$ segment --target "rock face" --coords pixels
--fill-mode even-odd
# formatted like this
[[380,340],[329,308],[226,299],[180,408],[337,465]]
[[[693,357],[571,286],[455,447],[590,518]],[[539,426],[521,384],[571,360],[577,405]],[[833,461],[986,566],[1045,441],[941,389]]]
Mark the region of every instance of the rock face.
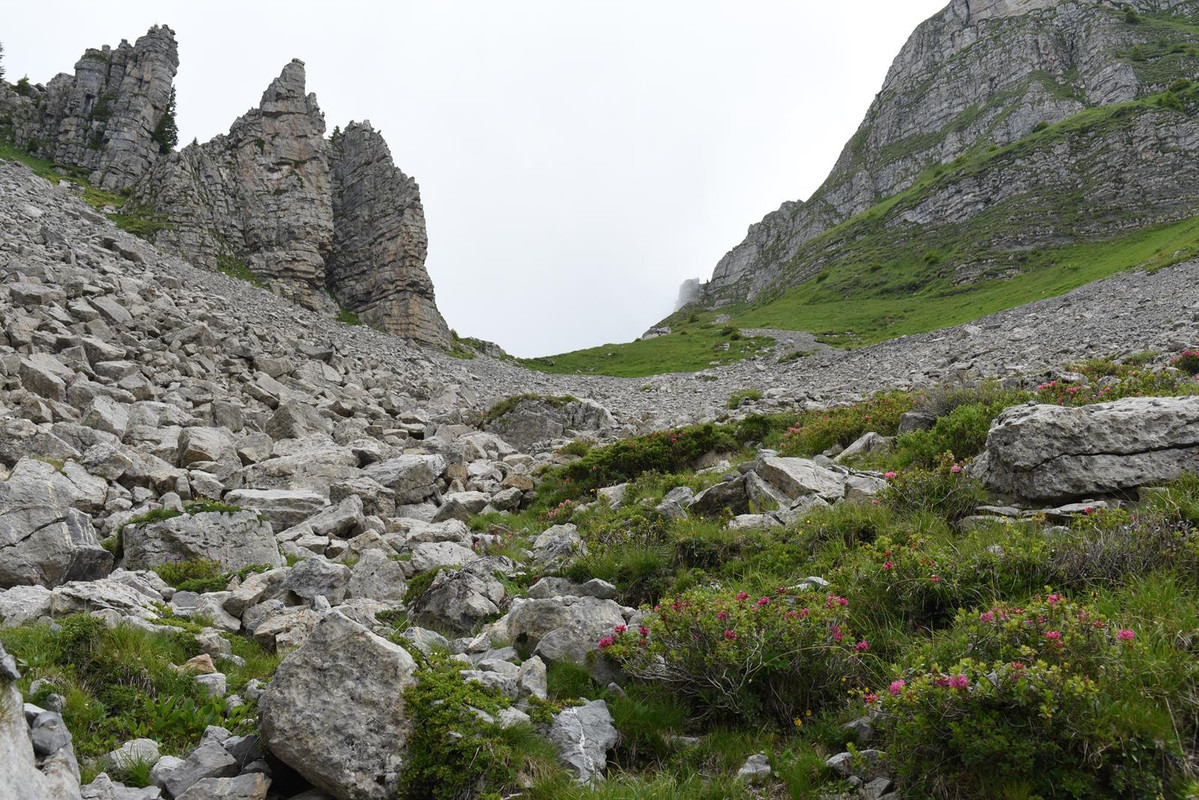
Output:
[[428,246],[424,214],[417,183],[394,166],[387,143],[368,123],[350,123],[344,131],[334,135],[331,142],[334,235],[331,254],[327,262],[327,282],[339,303],[356,311],[364,323],[396,335],[447,348],[451,347],[450,331],[435,305],[433,285],[424,267]]
[[157,235],[155,244],[210,269],[246,268],[279,295],[329,316],[338,313],[338,301],[373,327],[435,346],[449,347],[450,333],[435,304],[432,284],[423,265],[428,245],[417,183],[394,167],[385,142],[368,124],[352,124],[330,142],[325,141],[325,120],[314,95],[306,93],[304,63],[293,59],[264,93],[260,105],[233,123],[228,134],[187,148],[162,160],[136,190],[135,200],[163,215],[168,224]]
[[259,703],[263,740],[274,754],[320,788],[339,800],[388,800],[395,797],[412,724],[405,715],[403,690],[414,683],[415,660],[402,648],[378,636],[337,612],[331,612],[323,619],[306,643],[283,661]]
[[1066,501],[1131,490],[1144,485],[1173,480],[1184,470],[1199,471],[1199,397],[1127,398],[1114,402],[1075,408],[1033,404],[1008,408],[993,424],[988,436],[986,452],[972,468],[993,491],[1032,503]]
[[154,26],[132,46],[124,41],[116,48],[89,49],[75,66],[75,75],[59,74],[46,87],[31,87],[25,97],[5,87],[0,88],[0,124],[10,124],[14,143],[46,159],[92,170],[91,183],[109,190],[125,189],[140,181],[158,157],[163,147],[154,134],[171,108],[173,80],[179,65],[177,47],[173,31],[168,26]]
[[[812,279],[823,267],[835,264],[843,242],[807,242],[910,187],[927,168],[948,165],[975,148],[1004,147],[1089,108],[1104,107],[1163,92],[1176,77],[1129,56],[1134,46],[1159,47],[1162,32],[1124,22],[1124,13],[1104,4],[1043,0],[958,0],[917,28],[892,65],[884,85],[824,184],[805,202],[788,202],[749,229],[747,237],[718,263],[702,300],[752,299],[769,285],[791,286]],[[995,250],[1029,247],[1064,237],[1110,237],[1116,220],[1120,229],[1176,220],[1199,213],[1198,205],[1172,188],[1174,168],[1188,170],[1199,142],[1199,129],[1187,115],[1145,104],[1107,121],[1039,138],[1051,146],[1013,154],[960,175],[950,173],[923,193],[916,209],[902,204],[885,212],[882,225],[902,236],[906,225],[958,225],[998,206],[1036,216],[1032,228],[1018,220],[998,223],[1002,237],[984,243]],[[1184,15],[1196,12],[1195,1],[1139,0],[1130,4],[1139,11]],[[991,267],[991,252],[959,255],[958,280],[972,280]],[[1079,190],[1064,204],[1058,192],[1065,187]],[[1088,208],[1080,214],[1075,198]]]
[[168,223],[154,243],[210,269],[238,264],[249,269],[276,293],[309,308],[331,314],[337,310],[325,287],[324,260],[332,235],[332,201],[324,118],[314,95],[306,93],[304,63],[293,59],[264,92],[259,106],[234,122],[228,133],[201,145],[193,144],[161,161],[137,189],[136,200],[164,215]]
[[304,63],[294,59],[267,88],[258,107],[235,121],[226,135],[170,153],[163,127],[173,122],[173,80],[179,65],[175,35],[167,26],[155,26],[135,44],[87,51],[72,75],[60,74],[45,87],[32,86],[22,92],[0,85],[0,131],[8,130],[16,144],[39,156],[92,171],[92,184],[108,190],[130,190],[132,203],[157,217],[155,245],[207,269],[251,273],[274,293],[327,316],[337,316],[340,303],[371,326],[433,347],[450,347],[449,329],[436,306],[433,287],[424,265],[429,243],[417,183],[394,167],[385,140],[366,123],[350,125],[330,143],[325,138],[325,120],[314,95],[306,92]]

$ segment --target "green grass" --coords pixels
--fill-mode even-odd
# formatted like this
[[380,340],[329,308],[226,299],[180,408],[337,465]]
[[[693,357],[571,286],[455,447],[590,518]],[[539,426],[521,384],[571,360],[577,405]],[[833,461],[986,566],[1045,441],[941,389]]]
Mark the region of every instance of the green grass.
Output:
[[241,259],[230,255],[223,255],[217,257],[217,270],[228,276],[245,282],[259,288],[265,288],[265,284],[259,279]]
[[[50,685],[29,697],[32,702],[45,702],[45,695],[56,691],[66,698],[63,715],[72,734],[81,761],[104,754],[130,738],[147,737],[159,741],[164,753],[185,754],[197,744],[207,725],[221,725],[232,729],[252,724],[252,710],[244,707],[228,711],[222,698],[209,698],[201,685],[171,668],[200,653],[193,636],[183,632],[169,634],[151,633],[127,625],[110,629],[95,617],[75,616],[57,620],[56,630],[43,624],[0,630],[0,641],[17,660],[23,674],[18,686],[27,693],[31,682],[42,677]],[[247,640],[234,637],[234,651],[247,661],[242,667],[223,661],[231,692],[239,690],[251,678],[265,679],[272,673],[280,660]]]
[[[1155,269],[1199,255],[1199,216],[1178,223],[1137,231],[1117,240],[1081,243],[1029,253],[1019,276],[1006,280],[992,279],[957,288],[938,280],[907,296],[846,296],[846,289],[864,270],[851,269],[822,284],[813,280],[787,291],[782,297],[737,315],[738,322],[744,326],[804,330],[819,333],[828,343],[862,345],[956,325],[1040,299],[1054,297],[1129,268]],[[920,267],[911,261],[897,269]]]
[[[759,354],[774,344],[772,339],[761,337],[744,337],[733,327],[700,323],[682,325],[669,335],[625,344],[610,344],[552,356],[518,360],[522,365],[538,371],[559,374],[591,373],[624,377],[640,377],[671,372],[697,371],[716,365],[732,363]],[[716,315],[704,314],[706,320]]]

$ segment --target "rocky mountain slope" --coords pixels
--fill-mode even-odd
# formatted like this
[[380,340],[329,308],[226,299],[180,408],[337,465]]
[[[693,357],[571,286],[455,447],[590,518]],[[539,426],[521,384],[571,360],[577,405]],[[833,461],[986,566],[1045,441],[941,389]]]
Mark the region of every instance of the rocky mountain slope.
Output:
[[970,242],[968,247],[943,254],[931,272],[915,261],[905,263],[909,294],[941,276],[950,285],[1019,274],[1023,265],[1013,254],[1070,241],[1111,238],[1138,229],[1196,216],[1191,169],[1198,140],[1190,81],[1199,63],[1198,5],[1188,2],[972,2],[957,0],[917,29],[894,62],[867,115],[822,186],[805,202],[789,202],[750,228],[747,238],[720,261],[702,295],[704,304],[751,301],[805,283],[826,269],[836,271],[843,262],[863,261],[889,270],[892,250],[937,251],[946,240]]
[[438,348],[451,346],[449,330],[436,305],[432,283],[424,267],[428,244],[418,186],[393,165],[386,143],[367,123],[352,123],[333,143],[325,139],[325,122],[314,95],[306,94],[304,64],[294,60],[265,91],[260,106],[234,122],[228,134],[174,153],[167,129],[173,127],[173,78],[179,65],[173,31],[160,25],[132,45],[88,51],[72,75],[59,75],[47,86],[0,87],[0,130],[30,154],[89,172],[92,186],[121,191],[127,211],[143,219],[144,234],[162,248],[206,269],[227,271],[257,280],[281,296],[332,317],[343,307],[374,327]]

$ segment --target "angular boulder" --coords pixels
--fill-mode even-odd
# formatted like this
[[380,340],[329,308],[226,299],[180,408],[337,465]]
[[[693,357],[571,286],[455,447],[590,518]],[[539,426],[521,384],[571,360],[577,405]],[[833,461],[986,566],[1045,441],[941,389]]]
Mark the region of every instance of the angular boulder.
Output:
[[437,493],[437,481],[445,470],[447,463],[445,457],[438,455],[405,455],[397,458],[371,464],[361,474],[392,490],[397,504],[410,504],[419,503]]
[[563,661],[582,666],[588,666],[588,654],[598,649],[598,641],[611,634],[616,626],[626,624],[623,608],[615,602],[594,597],[557,597],[546,599],[516,599],[505,620],[510,641],[517,645],[529,647],[546,661],[553,662]]
[[534,395],[527,395],[510,399],[511,406],[485,424],[485,430],[498,435],[505,441],[524,452],[529,452],[538,444],[561,437],[569,432],[583,433],[604,431],[616,427],[616,422],[609,410],[594,402],[570,397],[545,397]]
[[7,480],[0,483],[0,589],[20,585],[40,585],[52,587],[74,580],[90,580],[104,576],[112,566],[114,556],[100,546],[90,517],[71,505],[81,498],[78,490],[50,464],[26,458],[18,463]]
[[1035,403],[1006,409],[991,426],[985,452],[969,469],[992,490],[1022,504],[1058,504],[1072,500],[1119,493],[1177,478],[1183,471],[1199,471],[1199,397],[1135,397],[1078,408]]
[[813,495],[827,502],[833,502],[844,496],[846,478],[844,474],[828,469],[808,459],[798,458],[764,457],[756,463],[754,471],[758,476],[784,497],[793,502],[802,498]]
[[202,559],[218,562],[227,570],[236,571],[248,566],[265,564],[275,567],[281,566],[283,561],[270,524],[253,511],[239,511],[234,513],[207,512],[125,527],[122,533],[124,550],[124,566],[128,569],[150,569],[161,564],[183,560]]
[[413,727],[405,710],[404,690],[415,683],[416,662],[403,648],[378,636],[334,610],[325,616],[304,645],[284,659],[259,702],[261,733],[269,750],[315,785],[339,800],[391,800],[396,796],[400,775],[407,760],[407,743]]
[[603,780],[607,752],[617,744],[619,735],[605,701],[596,699],[581,706],[566,709],[554,718],[549,734],[550,741],[558,747],[559,757],[575,774],[579,783],[590,784]]
[[313,516],[329,504],[327,499],[319,493],[310,490],[270,489],[242,489],[229,492],[225,497],[225,502],[257,511],[265,517],[276,529],[284,530],[300,523]]
[[499,613],[505,594],[504,586],[493,575],[501,568],[511,571],[513,566],[507,558],[484,558],[456,571],[441,571],[435,577],[429,589],[413,602],[410,612],[412,621],[419,625],[453,630],[462,634],[470,633],[476,625]]

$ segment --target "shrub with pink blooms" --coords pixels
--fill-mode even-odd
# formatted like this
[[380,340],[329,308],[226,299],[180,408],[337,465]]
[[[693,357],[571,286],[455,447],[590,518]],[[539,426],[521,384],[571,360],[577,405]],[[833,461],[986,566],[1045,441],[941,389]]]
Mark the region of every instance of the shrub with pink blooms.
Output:
[[884,503],[899,513],[932,513],[954,522],[972,514],[985,498],[985,492],[978,481],[968,476],[963,463],[956,460],[953,453],[946,452],[941,455],[932,469],[910,468],[893,474],[889,472],[888,484],[881,496]]
[[[1138,643],[1135,629],[1114,624],[1086,607],[1052,593],[1022,607],[1000,605],[958,614],[954,627],[908,660],[907,669],[879,698],[890,759],[907,793],[922,797],[1003,796],[1018,789],[1021,796],[1068,797],[1169,797],[1170,782],[1181,774],[1182,758],[1176,744],[1163,739],[1145,707],[1153,704],[1128,687],[1129,668]],[[1137,713],[1128,713],[1128,703],[1142,703]]]
[[852,635],[847,621],[850,601],[835,594],[778,590],[762,596],[704,587],[662,601],[640,628],[616,632],[603,643],[602,653],[619,661],[629,676],[661,686],[707,713],[718,712],[745,719],[773,718],[784,723],[841,697],[857,681],[870,646]]
[[1174,367],[1189,375],[1194,376],[1199,375],[1199,349],[1188,349],[1183,351],[1169,362]]

